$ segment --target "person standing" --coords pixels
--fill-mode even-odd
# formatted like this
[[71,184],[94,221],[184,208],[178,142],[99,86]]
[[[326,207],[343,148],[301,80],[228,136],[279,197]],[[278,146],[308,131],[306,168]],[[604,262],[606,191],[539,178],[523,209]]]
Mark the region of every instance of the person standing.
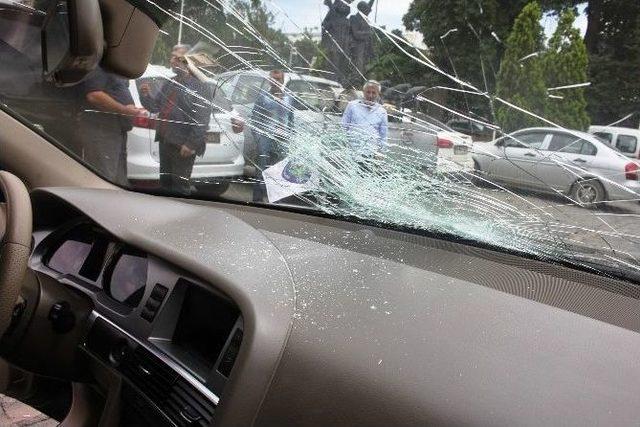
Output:
[[361,157],[361,161],[366,161],[373,158],[376,154],[385,149],[387,145],[386,141],[387,137],[388,121],[387,113],[384,107],[378,102],[380,97],[380,85],[377,81],[369,80],[364,84],[363,89],[364,99],[358,99],[349,102],[343,114],[342,121],[343,126],[347,132],[349,140],[356,153]]
[[177,45],[172,50],[170,61],[170,65],[176,76],[171,80],[166,81],[156,96],[152,96],[150,84],[145,83],[140,86],[141,99],[142,105],[150,111],[158,114],[155,138],[159,143],[160,167],[160,184],[162,188],[182,195],[189,195],[191,191],[191,177],[196,156],[203,156],[207,144],[205,140],[211,112],[210,103],[211,96],[206,96],[207,90],[206,85],[193,75],[189,70],[185,56],[190,49],[189,45]]
[[[281,151],[281,143],[289,138],[294,122],[292,97],[284,93],[284,72],[280,70],[272,70],[269,75],[270,88],[268,93],[262,93],[257,99],[251,112],[250,123],[257,150],[257,164],[260,174],[265,169],[279,161],[279,155]],[[266,191],[264,183],[260,180],[254,184],[253,193],[253,201],[259,202],[263,201]]]
[[128,81],[101,68],[97,68],[79,85],[80,111],[78,117],[78,137],[82,157],[104,177],[111,182],[127,186],[127,169],[126,146],[127,132],[132,129],[132,117],[147,112],[142,108],[136,107],[128,87]]

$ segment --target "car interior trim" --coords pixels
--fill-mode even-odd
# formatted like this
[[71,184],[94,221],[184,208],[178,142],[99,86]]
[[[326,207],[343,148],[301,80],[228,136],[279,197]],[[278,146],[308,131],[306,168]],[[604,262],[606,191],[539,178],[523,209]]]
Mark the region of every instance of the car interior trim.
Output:
[[204,395],[216,405],[219,404],[220,398],[186,370],[161,351],[148,344],[143,341],[138,339],[128,332],[95,310],[91,312],[89,319],[88,328],[90,328],[98,318],[104,321],[119,332],[125,335],[130,339],[160,359],[164,363],[177,373],[191,385]]

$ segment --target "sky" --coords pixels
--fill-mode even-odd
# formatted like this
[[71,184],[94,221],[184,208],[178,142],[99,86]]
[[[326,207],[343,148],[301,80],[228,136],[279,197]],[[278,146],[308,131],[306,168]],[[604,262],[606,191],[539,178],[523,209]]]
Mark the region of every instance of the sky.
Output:
[[[329,9],[323,4],[323,0],[264,0],[267,7],[277,14],[279,8],[283,11],[278,13],[276,19],[277,26],[287,33],[295,33],[306,27],[318,27]],[[412,0],[378,0],[377,22],[383,25],[386,25],[388,29],[404,28],[402,24],[402,17],[407,11]],[[351,7],[354,11],[358,0],[354,0]],[[374,9],[371,13],[370,17],[374,18],[376,5],[374,3]]]
[[[297,33],[306,27],[311,28],[319,26],[328,9],[321,0],[264,0],[266,6],[276,14],[276,25],[286,33]],[[402,22],[403,15],[407,12],[412,0],[377,0],[377,22],[381,25],[385,25],[387,29],[404,29]],[[558,21],[550,16],[545,16],[541,22],[548,37],[553,32]],[[584,4],[579,7],[580,14],[575,25],[580,29],[583,35],[586,30],[587,20],[584,12],[586,5]],[[376,14],[376,3],[370,17],[374,18]],[[354,10],[358,0],[354,0],[352,6]]]

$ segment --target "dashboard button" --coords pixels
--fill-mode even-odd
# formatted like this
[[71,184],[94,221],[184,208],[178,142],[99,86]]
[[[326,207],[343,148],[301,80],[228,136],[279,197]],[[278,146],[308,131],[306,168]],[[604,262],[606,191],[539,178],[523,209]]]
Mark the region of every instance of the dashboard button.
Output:
[[149,298],[145,304],[145,308],[155,313],[159,308],[162,302],[162,301],[157,300],[150,298]]
[[142,311],[140,315],[142,318],[150,322],[152,322],[156,314],[145,307]]
[[156,284],[150,296],[150,298],[158,301],[162,301],[166,295],[169,289],[159,284]]

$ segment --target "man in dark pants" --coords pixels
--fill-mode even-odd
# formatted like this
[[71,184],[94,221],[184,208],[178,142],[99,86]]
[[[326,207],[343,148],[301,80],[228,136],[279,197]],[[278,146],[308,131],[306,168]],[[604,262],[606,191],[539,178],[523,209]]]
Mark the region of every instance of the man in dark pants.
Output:
[[84,159],[109,181],[122,185],[127,185],[127,171],[126,144],[127,132],[132,129],[132,117],[146,113],[144,109],[135,107],[134,102],[129,91],[127,80],[107,72],[101,68],[97,68],[78,86],[80,106],[78,129],[79,142],[82,147],[82,155]]
[[159,143],[160,161],[160,183],[163,189],[184,195],[190,194],[191,190],[190,180],[196,156],[203,156],[206,145],[205,138],[211,112],[210,101],[211,97],[206,96],[207,86],[201,82],[189,71],[185,56],[190,47],[186,45],[178,45],[173,48],[170,62],[173,70],[176,74],[175,78],[164,83],[158,95],[153,98],[149,84],[143,84],[140,88],[142,104],[150,111],[158,114],[158,121],[156,127],[156,139]]
[[[284,72],[280,70],[272,70],[269,75],[269,92],[260,94],[257,99],[252,110],[250,121],[258,155],[257,160],[258,173],[260,174],[266,169],[281,160],[282,145],[290,136],[294,124],[293,102],[291,96],[284,92]],[[266,194],[265,184],[260,180],[254,184],[253,193],[253,201],[262,202]]]

